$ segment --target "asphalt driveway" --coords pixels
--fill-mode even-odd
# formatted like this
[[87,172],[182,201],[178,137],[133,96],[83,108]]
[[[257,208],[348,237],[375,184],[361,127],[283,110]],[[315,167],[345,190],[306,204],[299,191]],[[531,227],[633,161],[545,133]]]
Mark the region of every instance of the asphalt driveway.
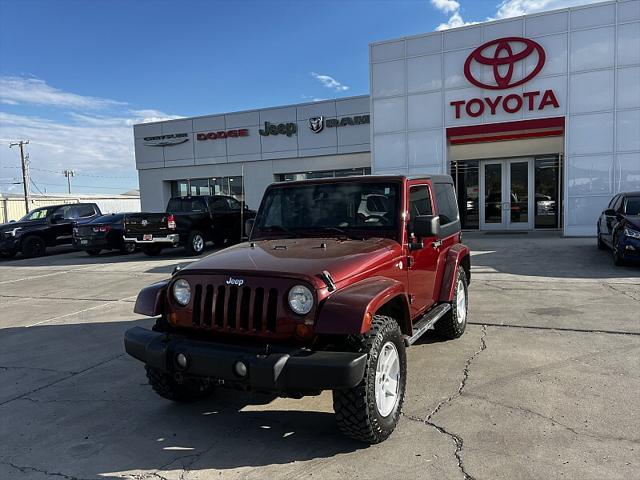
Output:
[[385,443],[370,447],[342,438],[334,425],[330,393],[295,401],[221,390],[206,402],[178,406],[158,398],[147,384],[141,364],[123,354],[122,333],[133,325],[150,325],[150,321],[131,313],[139,288],[167,276],[176,264],[192,260],[175,251],[154,259],[138,254],[129,257],[107,254],[97,258],[80,253],[66,253],[37,259],[0,261],[0,479],[182,478],[186,479],[399,478],[477,479],[536,478],[625,479],[637,477],[640,440],[640,267],[614,267],[609,254],[596,250],[594,239],[564,239],[555,234],[497,235],[465,234],[465,241],[473,248],[470,325],[462,339],[445,343],[428,336],[409,349],[409,380],[404,412],[396,432]]

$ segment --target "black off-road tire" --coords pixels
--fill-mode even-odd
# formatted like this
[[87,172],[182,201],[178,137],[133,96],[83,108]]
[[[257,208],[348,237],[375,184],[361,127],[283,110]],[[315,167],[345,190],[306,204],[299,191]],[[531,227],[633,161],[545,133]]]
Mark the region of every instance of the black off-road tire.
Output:
[[197,231],[192,231],[189,235],[185,248],[188,254],[193,256],[197,256],[201,255],[204,251],[206,246],[206,241],[204,236],[201,232]]
[[[447,339],[455,339],[460,337],[464,333],[467,324],[468,306],[468,284],[466,274],[463,267],[459,266],[458,271],[458,275],[455,280],[456,284],[453,300],[451,304],[451,309],[441,318],[437,321],[434,327],[436,334],[441,337]],[[459,301],[460,295],[464,295],[464,312],[459,312]]]
[[[385,440],[394,430],[398,422],[403,404],[406,385],[406,356],[405,347],[401,331],[396,320],[388,316],[374,315],[370,331],[354,339],[354,351],[367,352],[367,360],[364,377],[361,383],[354,388],[333,390],[333,406],[338,426],[342,433],[354,439],[371,444],[379,443]],[[396,348],[399,360],[399,370],[400,374],[398,396],[393,410],[384,418],[377,409],[375,393],[376,368],[380,351],[387,342],[392,342]]]
[[142,247],[142,251],[148,256],[157,256],[161,253],[162,247],[156,244],[152,244],[150,245],[145,245]]
[[192,379],[186,379],[179,383],[170,375],[147,365],[145,365],[146,373],[149,383],[153,389],[159,396],[172,401],[183,403],[190,403],[205,399],[210,396],[213,391],[212,387],[204,381]]
[[613,261],[614,265],[619,266],[624,266],[626,263],[620,251],[620,234],[615,232],[613,236],[612,247]]
[[101,249],[92,249],[90,250],[86,250],[86,253],[90,256],[97,256],[101,253]]
[[36,236],[32,236],[25,239],[22,243],[22,253],[25,257],[30,258],[41,256],[45,255],[46,251],[46,245],[45,241],[40,237]]
[[0,252],[0,258],[9,259],[13,258],[16,256],[17,252],[13,251],[14,252]]

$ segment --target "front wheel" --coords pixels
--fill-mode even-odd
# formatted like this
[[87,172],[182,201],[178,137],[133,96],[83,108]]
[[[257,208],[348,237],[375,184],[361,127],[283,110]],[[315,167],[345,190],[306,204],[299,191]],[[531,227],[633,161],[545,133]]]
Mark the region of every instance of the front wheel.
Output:
[[41,237],[33,236],[28,238],[23,241],[22,250],[23,255],[28,258],[36,257],[44,255],[46,252],[46,246],[45,242]]
[[137,247],[135,243],[133,242],[125,242],[121,248],[120,247],[120,252],[123,254],[132,254],[136,252]]
[[399,419],[404,398],[406,385],[406,354],[401,331],[395,319],[387,316],[374,315],[370,330],[356,339],[357,344],[356,351],[367,352],[367,361],[363,381],[354,388],[333,390],[333,404],[338,426],[342,433],[352,438],[371,444],[381,443],[394,431]]
[[613,261],[616,266],[621,266],[625,265],[625,261],[622,253],[621,238],[620,233],[614,235],[612,245],[613,257]]
[[459,338],[465,331],[467,322],[468,306],[468,286],[466,274],[463,267],[459,265],[453,301],[451,305],[451,309],[439,320],[435,324],[434,328],[437,334],[442,337],[448,339],[452,339]]

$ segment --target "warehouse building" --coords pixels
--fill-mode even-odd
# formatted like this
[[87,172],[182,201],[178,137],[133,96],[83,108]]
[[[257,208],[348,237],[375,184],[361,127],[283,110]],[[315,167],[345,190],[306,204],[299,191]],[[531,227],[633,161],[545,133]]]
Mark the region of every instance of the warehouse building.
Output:
[[135,126],[136,155],[143,209],[162,210],[171,194],[219,192],[243,196],[251,207],[256,207],[265,187],[273,181],[358,174],[451,174],[456,182],[462,223],[465,229],[502,230],[560,229],[565,235],[594,235],[597,217],[613,195],[621,191],[640,190],[640,0],[620,0],[479,24],[466,27],[373,43],[369,47],[371,97],[365,96]]

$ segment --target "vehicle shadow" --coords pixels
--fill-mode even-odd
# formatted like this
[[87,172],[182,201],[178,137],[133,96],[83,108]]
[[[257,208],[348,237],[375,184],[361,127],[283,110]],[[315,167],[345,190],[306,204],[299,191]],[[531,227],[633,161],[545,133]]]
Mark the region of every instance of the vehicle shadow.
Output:
[[[326,397],[308,397],[304,400],[276,399],[272,396],[220,388],[207,400],[191,404],[177,404],[158,397],[147,383],[142,364],[123,353],[122,336],[125,330],[135,325],[148,325],[149,320],[36,326],[31,328],[9,328],[0,330],[0,348],[4,364],[10,367],[0,371],[0,378],[9,388],[0,394],[0,440],[0,462],[24,465],[77,478],[123,478],[134,473],[187,468],[193,471],[212,469],[224,470],[275,465],[330,457],[364,448],[364,444],[342,437],[337,428]],[[33,452],[46,452],[34,457]]]

